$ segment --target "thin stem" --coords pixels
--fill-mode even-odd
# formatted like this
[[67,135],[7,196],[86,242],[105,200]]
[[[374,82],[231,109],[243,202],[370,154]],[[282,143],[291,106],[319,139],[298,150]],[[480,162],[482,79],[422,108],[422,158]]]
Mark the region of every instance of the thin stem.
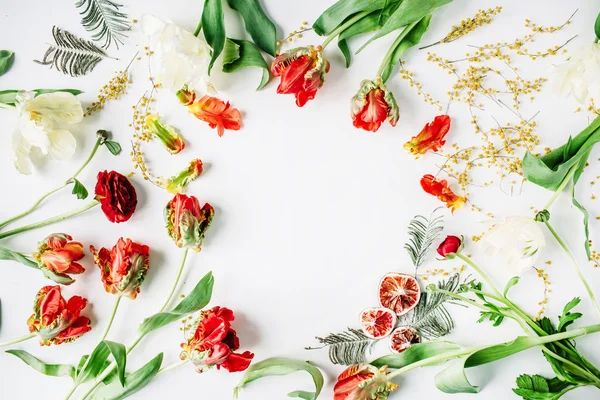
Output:
[[577,262],[572,253],[564,241],[560,237],[558,234],[549,223],[547,220],[545,224],[548,229],[552,235],[560,245],[566,253],[572,262],[577,274],[584,285],[593,304],[598,314],[600,315],[600,307],[597,302],[595,295],[592,289],[585,278]]
[[573,176],[577,169],[580,163],[576,163],[576,164],[572,166],[568,173],[565,177],[561,183],[561,184],[557,189],[554,194],[548,202],[544,207],[543,210],[548,210],[550,207],[569,183],[571,181],[571,177]]
[[377,77],[381,77],[391,58],[394,54],[396,48],[399,44],[405,37],[421,20],[419,19],[411,24],[406,26],[399,35],[390,47],[383,60],[381,64],[377,73]]
[[70,212],[46,219],[39,222],[23,226],[0,234],[0,239],[15,235],[20,233],[49,225],[58,222],[62,221],[82,213],[93,207],[97,206],[100,202],[94,201],[85,206]]
[[371,13],[371,11],[364,11],[357,14],[353,17],[341,25],[329,34],[326,38],[322,44],[322,49],[325,49],[329,43],[345,30],[347,28],[367,15]]
[[201,17],[196,28],[194,32],[194,36],[198,37],[202,29],[202,15]]
[[441,44],[441,40],[436,42],[435,42],[425,46],[419,48],[419,50],[427,49],[428,48],[435,46],[439,44]]
[[163,312],[166,308],[170,302],[176,290],[183,271],[188,253],[189,249],[185,249],[183,253],[183,257],[174,282],[169,294],[166,299],[159,312]]
[[100,341],[104,341],[106,338],[109,332],[116,314],[122,297],[121,295],[117,295],[117,298],[114,305],[112,312],[110,316],[109,321],[104,331],[100,340]]
[[37,333],[30,333],[30,334],[23,336],[4,342],[0,342],[0,347],[3,347],[22,342],[30,339],[36,336]]
[[478,266],[470,259],[462,254],[463,253],[456,253],[456,256],[465,262],[479,274],[488,286],[492,289],[492,293],[497,296],[502,297],[500,293],[496,288],[487,274]]
[[96,142],[90,154],[83,164],[74,174],[68,181],[72,179],[76,179],[77,177],[85,168],[88,165],[95,155],[100,145],[103,143],[104,139],[101,137],[99,137]]
[[69,400],[70,398],[79,386],[79,384],[73,384],[71,388],[65,397],[64,400]]
[[447,296],[460,300],[484,311],[490,311],[490,309],[472,299],[467,298],[463,296],[457,294],[453,292],[442,289],[437,288],[433,290],[437,293],[441,293]]
[[191,360],[188,359],[173,363],[168,366],[162,368],[157,372],[156,376],[174,369],[186,364]]

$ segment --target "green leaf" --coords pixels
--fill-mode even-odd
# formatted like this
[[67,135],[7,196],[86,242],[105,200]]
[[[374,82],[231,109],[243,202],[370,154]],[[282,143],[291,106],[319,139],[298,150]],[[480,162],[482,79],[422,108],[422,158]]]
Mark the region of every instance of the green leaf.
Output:
[[223,54],[223,71],[227,73],[233,72],[241,68],[248,67],[257,67],[262,68],[262,78],[257,90],[261,89],[269,82],[269,67],[256,45],[250,41],[231,39],[228,38],[226,42]]
[[532,376],[523,374],[518,377],[516,381],[518,388],[513,390],[514,393],[527,400],[557,400],[564,394],[563,390],[567,389],[571,385],[568,383],[562,382],[555,378],[551,379],[547,379],[539,375],[534,375]]
[[402,353],[386,355],[371,362],[370,364],[379,368],[386,365],[390,368],[397,369],[402,368],[408,365],[427,359],[445,354],[448,358],[441,357],[439,364],[443,364],[447,360],[457,357],[459,352],[463,350],[462,347],[455,343],[444,341],[431,341],[415,344],[410,347]]
[[104,370],[105,364],[110,354],[110,351],[108,347],[104,342],[100,342],[93,351],[89,357],[85,360],[85,364],[83,366],[80,370],[76,378],[75,383],[80,384],[86,382],[96,377]]
[[241,389],[248,384],[258,379],[268,376],[276,376],[285,375],[299,371],[306,371],[311,375],[315,385],[315,392],[295,391],[288,394],[291,397],[298,397],[307,400],[316,400],[321,391],[323,386],[324,380],[323,376],[319,369],[314,366],[309,362],[284,358],[270,358],[251,365],[246,371],[240,382],[234,389],[234,396],[237,397]]
[[377,341],[377,339],[373,339],[368,337],[359,329],[348,328],[348,330],[340,333],[332,333],[324,337],[315,337],[323,346],[314,348],[312,347],[305,347],[306,350],[320,349],[324,347],[329,347],[329,359],[334,364],[338,364],[349,365],[364,362],[366,358],[367,351],[370,351]]
[[469,368],[485,364],[499,360],[522,351],[538,345],[542,343],[538,337],[524,336],[519,336],[513,341],[487,347],[477,351],[468,356],[465,362],[465,368]]
[[388,80],[394,68],[398,63],[405,52],[410,48],[418,44],[424,34],[427,30],[431,19],[431,14],[425,16],[413,27],[409,29],[408,27],[399,34],[403,37],[393,51],[392,55],[384,69],[382,74],[382,78],[385,83]]
[[379,11],[374,11],[342,31],[338,37],[338,46],[345,58],[345,64],[347,69],[350,65],[351,61],[351,52],[347,42],[348,39],[357,35],[375,31],[381,28],[380,17],[382,13]]
[[114,141],[107,140],[103,142],[105,143],[104,144],[111,153],[112,154],[116,156],[117,155],[121,152],[122,149],[119,143]]
[[224,47],[226,39],[226,35],[224,17],[222,5],[222,0],[205,0],[202,16],[202,23],[205,39],[212,49],[212,56],[208,70],[209,74],[216,60],[221,53]]
[[[4,90],[0,91],[0,103],[2,103],[11,106],[15,106],[15,99],[17,94],[20,90],[9,89],[11,90]],[[43,94],[53,93],[58,92],[63,92],[70,93],[74,95],[78,95],[84,92],[76,89],[34,89],[35,95],[36,96]]]
[[418,269],[423,263],[425,259],[438,239],[444,227],[442,215],[435,215],[439,208],[437,208],[427,217],[421,215],[417,215],[410,221],[407,229],[409,238],[404,247],[408,252],[414,266]]
[[124,399],[140,390],[148,384],[156,375],[159,371],[163,360],[163,353],[159,353],[156,357],[151,360],[146,364],[136,371],[128,375],[125,379],[125,383],[123,387],[121,387],[120,383],[114,382],[108,385],[102,392],[102,400],[119,400]]
[[276,56],[277,44],[276,46],[277,39],[276,28],[274,24],[265,13],[258,0],[228,0],[228,3],[231,8],[239,12],[244,20],[245,28],[248,33],[256,44],[260,48],[272,56]]
[[66,274],[61,274],[45,268],[41,268],[36,262],[25,255],[9,249],[8,248],[0,247],[0,260],[9,260],[16,261],[24,265],[41,271],[44,276],[45,277],[52,280],[57,283],[67,285],[69,285],[75,281]]
[[471,384],[466,376],[464,368],[464,364],[467,358],[463,358],[452,365],[446,368],[437,374],[434,379],[435,386],[442,392],[451,394],[460,393],[479,393],[479,387]]
[[599,13],[596,19],[594,27],[595,34],[597,39],[600,40],[600,13]]
[[125,384],[125,375],[126,361],[127,355],[126,348],[123,344],[115,342],[105,340],[104,342],[110,351],[117,365],[117,369],[120,383],[124,388]]
[[313,26],[314,31],[319,35],[322,36],[330,34],[334,29],[350,16],[360,12],[381,10],[390,3],[400,3],[401,0],[340,0],[323,12],[315,22]]
[[518,284],[520,279],[519,276],[514,276],[508,281],[505,287],[503,292],[503,296],[506,297],[508,293],[509,290],[514,286]]
[[10,69],[13,64],[14,60],[14,52],[7,50],[0,50],[0,76],[4,75]]
[[60,377],[61,376],[68,376],[74,379],[75,378],[76,370],[73,365],[65,364],[47,364],[38,359],[25,351],[19,350],[8,350],[6,352],[17,357],[38,372],[48,376]]
[[576,320],[582,317],[582,313],[576,312],[578,313],[571,313],[570,310],[571,310],[580,303],[581,299],[577,297],[568,303],[564,308],[562,313],[559,317],[559,323],[557,328],[558,332],[562,332],[566,331],[566,328],[570,325]]
[[189,295],[183,300],[170,312],[161,312],[145,319],[139,327],[140,334],[144,335],[150,332],[182,318],[182,317],[199,310],[206,306],[210,300],[214,283],[214,278],[211,271],[201,279]]
[[453,1],[451,0],[404,0],[386,22],[382,28],[361,47],[357,53],[361,51],[373,41],[390,33],[395,30],[418,21],[438,8]]
[[84,185],[79,181],[77,179],[73,179],[74,186],[73,187],[72,194],[76,195],[79,200],[84,199],[88,197],[88,192]]

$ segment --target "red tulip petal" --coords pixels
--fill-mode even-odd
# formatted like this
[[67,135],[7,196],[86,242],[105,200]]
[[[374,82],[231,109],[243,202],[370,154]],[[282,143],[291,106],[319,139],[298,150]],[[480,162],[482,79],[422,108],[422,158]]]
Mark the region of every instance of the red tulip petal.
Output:
[[230,372],[240,372],[246,370],[249,366],[254,356],[254,354],[248,351],[241,354],[233,353],[232,352],[229,356],[220,366]]

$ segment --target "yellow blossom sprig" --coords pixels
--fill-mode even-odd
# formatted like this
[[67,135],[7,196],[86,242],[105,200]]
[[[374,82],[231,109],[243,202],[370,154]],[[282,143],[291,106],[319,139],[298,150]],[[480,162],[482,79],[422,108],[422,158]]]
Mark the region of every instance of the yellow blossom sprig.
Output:
[[[534,267],[537,273],[538,278],[542,279],[544,287],[543,299],[537,304],[541,307],[537,314],[536,320],[540,320],[546,310],[546,305],[548,302],[548,295],[552,292],[551,288],[551,283],[549,279],[548,274],[544,269],[539,269]],[[547,260],[546,264],[551,264],[551,262]]]
[[[311,27],[307,25],[309,25],[308,21],[302,21],[302,22],[299,28],[289,33],[288,36],[276,42],[277,48],[281,47],[281,46],[286,43],[290,43],[294,41],[294,39],[298,39],[302,38],[303,33],[308,31],[312,31],[314,29]],[[279,54],[279,49],[278,49],[277,54]]]
[[408,81],[410,87],[416,87],[418,96],[423,96],[423,101],[437,108],[440,113],[443,109],[442,105],[440,101],[436,100],[428,93],[423,90],[422,84],[414,79],[414,74],[404,68],[405,61],[400,61],[400,75],[402,79]]

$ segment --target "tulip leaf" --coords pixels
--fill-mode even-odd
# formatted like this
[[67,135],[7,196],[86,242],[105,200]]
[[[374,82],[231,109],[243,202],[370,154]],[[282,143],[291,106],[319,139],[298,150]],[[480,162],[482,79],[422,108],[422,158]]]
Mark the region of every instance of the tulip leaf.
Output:
[[105,143],[104,144],[111,153],[112,154],[116,156],[117,155],[121,152],[122,149],[119,143],[114,141],[107,140],[103,142]]
[[137,392],[146,386],[156,375],[159,371],[163,360],[163,353],[159,353],[159,354],[139,369],[132,373],[127,375],[124,385],[121,387],[120,383],[113,382],[108,385],[102,390],[101,397],[96,396],[97,399],[110,400],[121,400]]
[[13,64],[14,60],[14,52],[7,50],[0,50],[0,76],[4,75],[10,69]]
[[233,72],[241,68],[248,67],[257,67],[262,68],[262,78],[257,90],[261,89],[269,82],[269,67],[256,45],[249,41],[232,39],[228,38],[226,42],[223,54],[223,71],[227,73]]
[[323,12],[315,22],[312,27],[316,33],[321,36],[327,35],[329,34],[349,17],[357,13],[362,12],[381,10],[382,9],[391,3],[400,3],[402,0],[340,0]]
[[389,17],[383,27],[360,48],[357,53],[361,51],[373,41],[386,35],[397,29],[411,24],[422,19],[424,17],[440,7],[451,2],[453,0],[403,0],[394,13]]
[[290,392],[287,396],[301,398],[305,400],[315,400],[319,395],[323,387],[324,379],[322,374],[319,369],[309,362],[305,361],[283,358],[270,358],[251,365],[245,372],[239,384],[234,389],[234,396],[237,398],[241,389],[250,383],[258,379],[268,376],[279,376],[288,374],[299,371],[306,371],[311,375],[315,385],[315,392],[297,391]]
[[[16,90],[13,89],[9,90],[4,90],[0,91],[0,103],[11,106],[15,106],[15,100],[17,93],[22,90]],[[34,89],[35,95],[36,96],[43,94],[53,93],[58,92],[63,92],[70,93],[76,96],[84,92],[76,89]]]
[[78,372],[75,382],[79,384],[86,382],[98,376],[105,368],[106,364],[105,364],[110,354],[110,350],[104,342],[100,342],[92,352]]
[[86,199],[88,196],[88,192],[84,185],[79,181],[77,179],[73,179],[74,186],[73,187],[72,194],[76,195],[78,199]]
[[402,353],[392,354],[381,357],[369,363],[376,367],[380,368],[386,365],[390,368],[398,369],[414,363],[420,361],[445,354],[448,357],[441,357],[439,364],[442,364],[448,360],[457,357],[464,349],[456,343],[445,341],[432,341],[415,344],[410,347]]
[[0,247],[0,260],[9,260],[16,261],[28,267],[40,270],[45,277],[55,282],[60,284],[69,285],[75,281],[66,274],[57,273],[51,270],[45,268],[41,268],[38,264],[27,256],[17,252],[4,247]]
[[597,40],[600,40],[600,12],[597,17],[595,22],[594,29]]
[[435,376],[434,381],[436,387],[442,392],[451,394],[458,393],[479,393],[479,387],[471,384],[465,374],[464,364],[467,358],[463,358],[452,365],[444,369]]
[[198,311],[208,304],[211,298],[214,281],[213,272],[209,272],[201,279],[191,293],[184,298],[172,311],[166,312],[160,312],[152,316],[145,319],[139,327],[139,331],[142,336],[152,331],[160,328],[170,323],[180,319],[188,314]]
[[35,370],[45,375],[57,377],[65,376],[69,376],[75,380],[76,370],[74,366],[69,364],[47,364],[38,359],[27,352],[22,350],[8,350],[6,352],[17,357]]
[[386,64],[382,73],[382,79],[385,83],[389,78],[394,68],[398,63],[403,54],[410,48],[418,44],[430,25],[431,15],[429,14],[420,19],[414,26],[409,26],[400,33],[401,38],[393,50],[392,56],[388,59]]
[[239,12],[244,20],[245,28],[257,46],[272,56],[276,56],[277,44],[276,27],[266,14],[261,6],[259,0],[227,0],[230,7]]
[[347,42],[348,39],[354,36],[378,30],[381,26],[379,22],[380,20],[380,12],[374,11],[342,31],[338,37],[338,46],[343,55],[344,55],[346,68],[350,67],[351,59],[351,52]]
[[514,276],[508,281],[505,287],[503,292],[503,296],[506,297],[507,295],[509,290],[514,286],[518,284],[520,279],[518,276]]
[[104,342],[108,348],[114,359],[116,363],[120,383],[124,388],[125,384],[125,375],[126,361],[127,355],[126,348],[123,344],[115,342],[105,340]]
[[212,56],[208,70],[209,74],[216,60],[221,53],[224,47],[226,39],[226,34],[224,16],[222,5],[222,0],[205,0],[202,16],[202,25],[205,38],[207,42],[212,48]]

